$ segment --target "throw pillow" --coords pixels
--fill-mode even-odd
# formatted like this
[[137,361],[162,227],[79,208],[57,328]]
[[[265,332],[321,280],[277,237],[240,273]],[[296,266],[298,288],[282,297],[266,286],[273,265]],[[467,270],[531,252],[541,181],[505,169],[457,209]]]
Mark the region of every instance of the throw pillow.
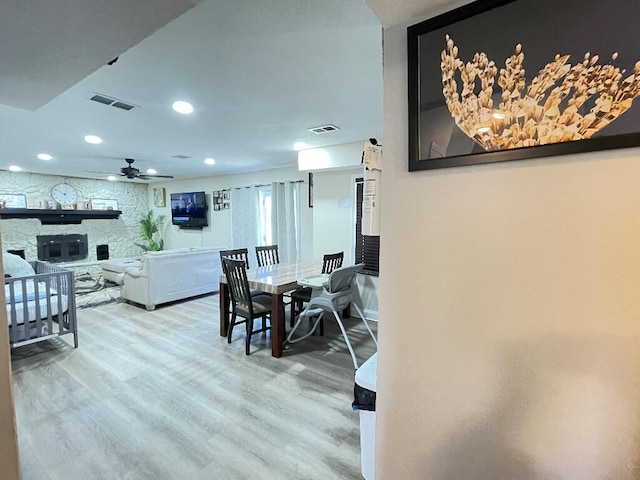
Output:
[[3,257],[2,257],[4,273],[12,277],[19,277],[26,276],[35,275],[35,272],[31,265],[19,256],[5,252],[3,252]]

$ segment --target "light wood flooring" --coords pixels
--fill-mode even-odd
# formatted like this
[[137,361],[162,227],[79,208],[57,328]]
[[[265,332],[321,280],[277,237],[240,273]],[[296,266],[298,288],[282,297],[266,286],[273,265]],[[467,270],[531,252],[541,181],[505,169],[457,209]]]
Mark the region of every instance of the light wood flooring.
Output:
[[[245,356],[243,325],[236,328],[231,346],[219,334],[218,295],[212,295],[159,307],[153,312],[123,302],[79,311],[79,349],[73,349],[71,336],[16,349],[12,353],[16,413],[23,480],[174,479],[361,479],[358,412],[352,411],[354,372],[350,357],[334,319],[326,319],[325,337],[317,335],[291,347],[280,360],[270,357],[269,334],[254,336],[251,356]],[[344,321],[361,364],[376,350],[358,318]]]

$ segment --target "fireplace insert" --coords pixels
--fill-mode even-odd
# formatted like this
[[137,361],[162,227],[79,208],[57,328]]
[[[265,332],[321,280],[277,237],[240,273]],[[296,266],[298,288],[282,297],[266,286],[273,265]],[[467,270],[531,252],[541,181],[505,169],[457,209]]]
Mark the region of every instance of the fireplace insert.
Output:
[[54,263],[74,261],[84,259],[88,257],[88,241],[87,234],[66,234],[62,235],[37,235],[37,241],[38,259]]

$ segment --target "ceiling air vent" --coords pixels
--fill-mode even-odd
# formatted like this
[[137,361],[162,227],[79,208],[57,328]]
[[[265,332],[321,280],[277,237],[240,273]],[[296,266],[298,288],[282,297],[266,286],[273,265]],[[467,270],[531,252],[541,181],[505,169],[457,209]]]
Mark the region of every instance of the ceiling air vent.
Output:
[[327,125],[320,126],[307,129],[311,132],[316,134],[320,134],[327,133],[339,130],[340,129],[336,126],[331,124],[327,124]]
[[111,105],[114,101],[115,100],[98,94],[94,94],[90,99],[99,103],[101,103],[107,105]]
[[111,106],[125,110],[130,110],[134,108],[134,105],[129,104],[119,101],[117,101],[113,103],[112,102]]
[[105,95],[97,93],[94,93],[89,99],[96,102],[106,105],[112,106],[121,109],[126,110],[130,110],[136,107],[136,105]]

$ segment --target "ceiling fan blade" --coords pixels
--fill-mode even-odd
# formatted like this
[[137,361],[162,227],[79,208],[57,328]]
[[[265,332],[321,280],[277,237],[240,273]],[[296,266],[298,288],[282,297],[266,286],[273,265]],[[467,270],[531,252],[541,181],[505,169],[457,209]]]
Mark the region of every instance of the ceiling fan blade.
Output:
[[145,174],[146,177],[161,178],[173,178],[175,177],[171,175],[167,175],[149,174]]

